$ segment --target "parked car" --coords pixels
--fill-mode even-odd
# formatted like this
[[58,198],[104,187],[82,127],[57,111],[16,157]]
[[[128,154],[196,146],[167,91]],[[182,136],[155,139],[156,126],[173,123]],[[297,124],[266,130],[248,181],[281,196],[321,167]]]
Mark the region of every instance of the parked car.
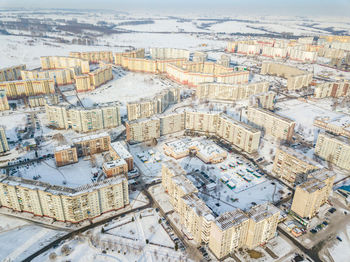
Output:
[[335,238],[340,241],[341,243],[342,241],[342,239],[338,236]]

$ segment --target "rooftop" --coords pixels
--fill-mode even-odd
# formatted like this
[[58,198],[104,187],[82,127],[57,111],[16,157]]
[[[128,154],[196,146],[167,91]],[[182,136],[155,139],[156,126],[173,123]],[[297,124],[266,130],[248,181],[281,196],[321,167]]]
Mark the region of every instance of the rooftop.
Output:
[[171,178],[175,184],[176,184],[183,190],[184,194],[185,195],[193,193],[198,191],[197,189],[189,179],[184,175],[180,175],[178,176],[174,176]]
[[111,146],[116,153],[123,159],[133,158],[132,157],[132,156],[128,150],[124,147],[120,141],[115,142],[111,143]]
[[197,215],[201,217],[205,217],[207,221],[213,221],[214,219],[212,212],[205,203],[194,194],[189,194],[191,195],[186,195],[182,197],[183,201],[190,207],[192,208]]
[[105,162],[103,165],[104,168],[107,169],[108,169],[120,166],[127,165],[126,161],[122,158],[108,162]]
[[265,204],[258,205],[251,208],[248,212],[249,217],[256,222],[259,222],[276,214],[277,212],[279,215],[280,211],[277,207],[269,203],[265,203]]
[[242,224],[243,222],[248,220],[248,216],[241,210],[240,209],[236,209],[233,211],[227,212],[222,214],[218,217],[216,218],[215,222],[218,227],[222,230],[226,230],[232,227]]

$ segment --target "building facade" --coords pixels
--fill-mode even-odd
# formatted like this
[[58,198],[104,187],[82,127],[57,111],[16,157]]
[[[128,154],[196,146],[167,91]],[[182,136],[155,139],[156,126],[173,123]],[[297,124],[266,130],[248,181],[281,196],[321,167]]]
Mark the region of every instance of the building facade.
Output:
[[5,82],[1,82],[0,85],[0,90],[5,90],[6,94],[9,99],[14,99],[36,95],[51,94],[55,93],[55,84],[53,79],[37,79],[35,80],[21,80]]
[[337,137],[333,135],[325,133],[321,133],[318,135],[317,142],[315,148],[315,154],[323,159],[327,160],[329,162],[347,170],[350,170],[350,145],[349,140],[341,137]]
[[0,69],[0,82],[11,81],[20,80],[21,76],[21,70],[25,70],[26,69],[26,65],[22,64],[23,65],[19,65],[5,68]]
[[9,151],[9,148],[7,139],[5,131],[5,127],[1,126],[0,127],[0,153],[4,152]]
[[128,189],[128,182],[124,175],[117,176],[98,182],[76,188],[71,188],[60,186],[55,186],[45,183],[39,181],[24,179],[17,177],[10,177],[3,175],[0,178],[0,206],[15,210],[15,211],[31,213],[36,216],[49,217],[62,222],[78,223],[84,220],[98,217],[104,213],[120,209],[129,204]]
[[10,109],[7,97],[6,92],[5,90],[0,90],[0,111],[10,110],[8,109]]
[[286,140],[290,141],[294,133],[295,122],[289,119],[273,113],[267,110],[262,109],[253,107],[249,107],[247,113],[247,117],[248,121],[257,126],[263,129],[266,135],[270,135],[278,139]]

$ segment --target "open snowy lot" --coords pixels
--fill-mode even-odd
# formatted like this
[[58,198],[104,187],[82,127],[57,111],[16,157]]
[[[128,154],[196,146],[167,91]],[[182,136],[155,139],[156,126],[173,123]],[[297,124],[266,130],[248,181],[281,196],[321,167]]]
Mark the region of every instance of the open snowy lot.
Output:
[[61,234],[60,231],[57,231],[39,226],[29,222],[19,219],[3,215],[0,215],[0,261],[7,261],[6,259],[10,259],[8,261],[15,261],[13,262],[21,261],[34,252],[38,249],[43,245],[55,239]]
[[[127,215],[114,220],[102,227],[98,227],[71,240],[66,241],[56,248],[52,249],[35,259],[34,261],[48,261],[50,254],[55,253],[58,260],[85,261],[121,261],[125,262],[134,261],[158,261],[164,259],[167,261],[179,261],[185,258],[184,252],[174,250],[174,243],[170,238],[168,234],[163,227],[163,223],[159,223],[160,218],[155,210],[151,209],[147,209],[142,211]],[[63,252],[62,246],[67,246],[69,251]]]

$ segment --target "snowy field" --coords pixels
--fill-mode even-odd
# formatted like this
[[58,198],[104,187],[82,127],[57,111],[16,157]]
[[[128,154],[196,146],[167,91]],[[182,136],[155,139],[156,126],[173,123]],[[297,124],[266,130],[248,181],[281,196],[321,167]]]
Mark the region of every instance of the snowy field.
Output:
[[[151,209],[147,209],[142,211],[127,215],[114,220],[103,226],[103,234],[102,227],[98,227],[72,240],[66,241],[56,248],[52,249],[32,261],[48,261],[50,254],[55,253],[58,261],[114,261],[120,261],[124,262],[135,261],[169,261],[179,261],[185,258],[184,252],[174,250],[174,243],[164,229],[162,224],[158,222],[160,218],[155,210]],[[61,251],[63,246],[67,246],[69,251],[65,253]]]
[[[35,179],[39,181],[46,182],[54,185],[71,187],[73,188],[78,187],[82,185],[88,184],[95,181],[91,170],[93,169],[92,163],[88,157],[84,158],[79,158],[79,162],[61,167],[56,167],[55,160],[51,159],[44,160],[39,163],[32,163],[24,165],[17,169],[13,169],[10,171],[10,175],[17,176],[28,179]],[[95,154],[97,166],[101,166],[103,159],[101,154]]]
[[313,122],[316,117],[330,117],[331,119],[339,116],[339,114],[325,109],[317,106],[313,104],[307,103],[297,100],[288,100],[290,101],[281,102],[276,104],[276,107],[281,108],[276,113],[283,116],[290,118],[296,122],[296,126],[295,131],[300,132],[307,141],[311,141],[315,142],[317,138],[318,132],[318,128],[313,126]]
[[34,252],[38,249],[43,245],[53,240],[58,237],[61,233],[58,231],[38,226],[20,219],[15,218],[3,215],[0,215],[0,261],[8,261],[6,260],[16,262],[21,261]]

